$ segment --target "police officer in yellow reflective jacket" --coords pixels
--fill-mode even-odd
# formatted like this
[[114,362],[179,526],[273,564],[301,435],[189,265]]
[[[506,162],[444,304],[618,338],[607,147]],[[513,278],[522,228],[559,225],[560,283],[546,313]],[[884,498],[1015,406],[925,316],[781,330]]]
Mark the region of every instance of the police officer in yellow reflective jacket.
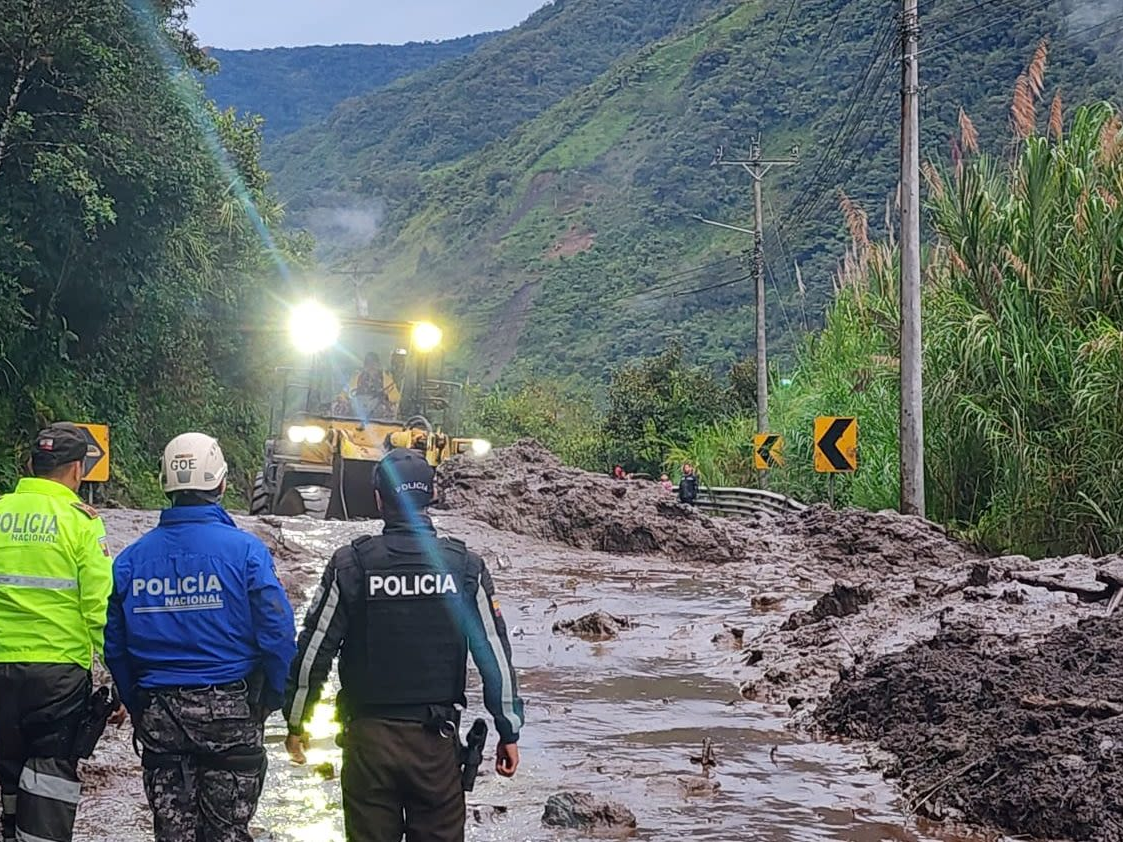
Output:
[[59,423],[42,430],[32,447],[31,476],[20,481],[13,493],[0,498],[0,780],[3,839],[24,842],[70,842],[80,791],[73,744],[90,696],[92,652],[102,650],[108,599],[112,584],[112,560],[106,545],[105,529],[96,511],[77,497],[87,450],[86,438],[75,425]]

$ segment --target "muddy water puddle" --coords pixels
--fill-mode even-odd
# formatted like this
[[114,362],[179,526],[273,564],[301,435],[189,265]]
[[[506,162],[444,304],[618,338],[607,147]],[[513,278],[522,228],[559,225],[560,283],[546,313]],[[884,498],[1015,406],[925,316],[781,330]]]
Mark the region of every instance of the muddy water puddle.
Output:
[[[485,765],[470,801],[468,840],[542,842],[585,839],[580,833],[545,830],[540,822],[546,798],[562,790],[583,790],[622,802],[635,812],[639,826],[634,838],[645,840],[858,840],[862,842],[934,839],[902,817],[894,792],[876,773],[865,770],[859,749],[809,741],[785,729],[786,711],[739,700],[732,677],[739,655],[725,627],[743,628],[746,640],[775,617],[750,609],[751,594],[786,588],[778,572],[754,570],[751,577],[729,568],[688,569],[665,561],[581,553],[494,531],[474,522],[446,516],[439,525],[485,555],[494,575],[511,636],[528,721],[521,741],[522,765],[515,780],[501,780]],[[284,728],[278,715],[268,725],[270,774],[256,823],[260,839],[278,842],[343,842],[338,774],[342,752],[335,746],[332,710],[326,703],[317,710],[308,766],[293,768],[283,751]],[[333,549],[363,531],[360,525],[325,525],[299,519],[281,522],[286,545],[300,548],[306,569],[318,569]],[[633,619],[637,625],[614,640],[595,642],[554,634],[552,624],[598,610]],[[721,786],[713,795],[687,796],[682,779],[702,773],[690,758],[700,754],[704,737],[714,742],[718,764],[711,777]],[[131,842],[147,836],[139,829],[78,838]],[[93,816],[123,802],[118,793],[89,800]],[[477,691],[467,719],[484,713]],[[788,610],[807,598],[790,592]]]

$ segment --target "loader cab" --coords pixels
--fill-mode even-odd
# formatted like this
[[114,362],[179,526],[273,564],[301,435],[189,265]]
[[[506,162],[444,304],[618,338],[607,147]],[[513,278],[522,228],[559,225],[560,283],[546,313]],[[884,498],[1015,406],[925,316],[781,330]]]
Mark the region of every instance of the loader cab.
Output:
[[273,407],[272,434],[265,448],[265,465],[255,480],[250,509],[252,514],[307,515],[347,519],[374,516],[371,473],[394,439],[411,430],[425,435],[431,463],[470,448],[472,442],[450,438],[443,431],[455,428],[460,384],[430,378],[433,356],[441,342],[441,330],[428,323],[382,321],[362,318],[341,318],[315,304],[303,311],[295,310],[289,332],[298,355],[294,365],[278,368],[280,390]]

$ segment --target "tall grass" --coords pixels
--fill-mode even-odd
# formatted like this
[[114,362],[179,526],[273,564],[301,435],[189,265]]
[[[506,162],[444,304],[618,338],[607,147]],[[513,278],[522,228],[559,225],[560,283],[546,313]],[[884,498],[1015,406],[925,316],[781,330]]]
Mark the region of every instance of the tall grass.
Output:
[[[926,251],[924,302],[925,398],[929,516],[954,526],[995,551],[1104,553],[1123,550],[1123,120],[1106,104],[1079,109],[1065,131],[1057,97],[1048,112],[1046,135],[1036,133],[1045,53],[1042,47],[1018,84],[1012,114],[1016,142],[1010,160],[980,154],[970,117],[961,114],[960,154],[949,169],[926,165],[930,212],[938,240]],[[812,470],[811,435],[816,415],[855,415],[860,425],[860,472],[837,480],[839,502],[875,509],[895,506],[898,494],[898,291],[895,246],[869,242],[864,212],[843,196],[840,207],[851,229],[852,244],[840,265],[836,297],[823,331],[801,348],[791,386],[773,388],[771,431],[786,436],[786,467],[771,473],[772,487],[809,501],[826,498],[826,480]],[[695,461],[714,485],[752,482],[750,441],[755,429],[749,418],[699,428],[692,440],[670,450],[671,459]]]
[[[1049,137],[1034,134],[1032,104],[1040,93],[1039,70],[1032,67],[1020,85],[1014,113],[1018,143],[1012,162],[976,154],[945,171],[927,167],[931,215],[939,240],[927,255],[924,297],[925,395],[929,516],[958,527],[994,550],[1101,553],[1123,549],[1123,123],[1109,106],[1079,109],[1067,133],[1059,128],[1056,106],[1049,111]],[[865,243],[855,209],[843,202],[854,240],[841,271],[838,296],[822,333],[803,348],[792,387],[775,393],[772,427],[789,438],[788,467],[773,474],[773,485],[807,499],[822,499],[823,481],[810,472],[810,431],[814,414],[852,414],[860,417],[860,473],[839,480],[842,501],[873,508],[894,505],[897,495],[897,295],[895,255],[890,247]],[[974,149],[966,114],[961,149]]]
[[[979,538],[996,547],[1040,551],[1082,550],[1102,552],[1123,547],[1123,218],[1123,125],[1108,105],[1079,109],[1066,137],[1056,129],[1056,114],[1050,116],[1052,138],[1031,134],[1023,91],[1015,107],[1021,145],[1012,166],[981,156],[950,176],[950,189],[932,192],[934,220],[944,247],[929,269],[926,297],[926,370],[930,452],[937,457],[929,467],[932,513],[943,519],[973,525]],[[1031,71],[1031,92],[1040,91]]]

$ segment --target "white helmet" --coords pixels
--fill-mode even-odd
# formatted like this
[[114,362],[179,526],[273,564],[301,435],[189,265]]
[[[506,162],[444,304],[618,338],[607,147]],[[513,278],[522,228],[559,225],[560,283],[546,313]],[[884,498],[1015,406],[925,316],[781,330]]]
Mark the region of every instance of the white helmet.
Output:
[[199,433],[185,433],[171,440],[165,449],[161,466],[161,482],[165,493],[188,491],[210,492],[219,488],[227,476],[228,467],[218,442],[212,437]]

